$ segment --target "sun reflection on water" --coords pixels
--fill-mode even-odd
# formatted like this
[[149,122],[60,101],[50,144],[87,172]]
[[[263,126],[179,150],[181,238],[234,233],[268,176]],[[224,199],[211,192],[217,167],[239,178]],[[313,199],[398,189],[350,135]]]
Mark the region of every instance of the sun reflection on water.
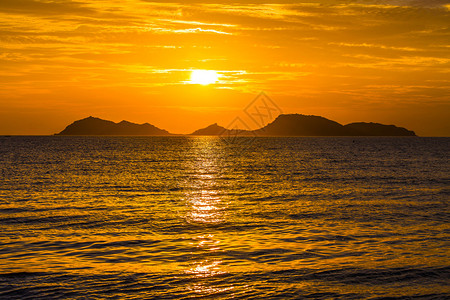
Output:
[[234,288],[232,287],[216,287],[212,285],[213,280],[207,280],[219,275],[227,273],[223,269],[223,262],[220,258],[221,246],[223,242],[214,233],[215,226],[225,222],[226,218],[227,203],[222,200],[218,192],[217,179],[219,164],[220,147],[215,139],[209,138],[197,138],[193,140],[193,160],[191,166],[192,175],[189,181],[189,186],[185,195],[186,199],[187,210],[185,218],[186,222],[194,226],[195,232],[190,238],[192,245],[195,249],[192,253],[193,259],[184,273],[192,275],[195,278],[203,278],[202,283],[196,282],[188,289],[197,294],[209,295],[222,292]]
[[202,190],[189,196],[193,197],[187,200],[190,209],[186,217],[187,222],[194,224],[202,225],[209,224],[216,224],[224,222],[224,208],[218,196],[217,195],[217,191],[207,190]]

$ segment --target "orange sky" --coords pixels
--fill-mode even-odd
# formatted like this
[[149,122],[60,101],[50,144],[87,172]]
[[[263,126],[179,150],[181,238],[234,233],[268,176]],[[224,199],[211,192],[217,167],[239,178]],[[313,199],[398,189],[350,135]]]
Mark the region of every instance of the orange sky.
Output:
[[[327,1],[323,0],[291,1],[185,1],[176,2],[133,0],[79,0],[75,1],[25,0],[0,0],[0,134],[52,134],[60,131],[71,122],[91,115],[115,121],[127,120],[138,123],[147,122],[174,133],[187,133],[216,122],[224,126],[230,123],[260,91],[265,91],[284,112],[320,115],[341,122],[371,121],[407,127],[420,135],[450,136],[450,1],[426,0],[356,1]],[[197,69],[216,70],[221,78],[214,85],[189,84],[190,72]]]

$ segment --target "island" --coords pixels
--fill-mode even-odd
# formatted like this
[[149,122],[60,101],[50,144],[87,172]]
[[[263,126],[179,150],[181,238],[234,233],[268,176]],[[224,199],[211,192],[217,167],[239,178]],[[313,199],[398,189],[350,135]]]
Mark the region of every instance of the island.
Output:
[[[320,116],[297,114],[281,114],[275,120],[261,128],[255,130],[233,129],[228,129],[215,123],[204,128],[199,129],[188,135],[190,136],[299,136],[416,136],[415,132],[402,127],[377,123],[360,122],[343,125],[337,122]],[[176,135],[148,123],[138,124],[126,121],[125,120],[118,123],[90,116],[72,123],[55,135],[110,135],[127,136],[131,135],[138,136],[171,136]]]
[[190,135],[203,135],[207,136],[216,135],[231,136],[235,135],[244,136],[416,136],[415,132],[393,125],[387,125],[376,123],[368,123],[362,122],[343,125],[339,123],[320,116],[296,114],[280,114],[274,121],[259,129],[253,131],[245,130],[230,130],[215,124],[209,126],[195,131]]
[[109,135],[126,136],[130,135],[141,136],[161,136],[172,135],[167,131],[159,128],[148,123],[140,124],[132,123],[124,120],[118,123],[90,116],[86,118],[76,121],[69,125],[62,131],[55,135]]

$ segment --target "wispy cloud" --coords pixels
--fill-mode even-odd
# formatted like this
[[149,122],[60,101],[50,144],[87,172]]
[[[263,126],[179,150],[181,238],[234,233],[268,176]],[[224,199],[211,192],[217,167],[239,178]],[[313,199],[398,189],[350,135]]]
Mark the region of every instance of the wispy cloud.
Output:
[[231,35],[231,33],[223,31],[211,29],[196,28],[178,29],[157,28],[152,28],[151,30],[158,32],[167,33],[173,33],[177,34],[184,33],[213,33],[218,34]]

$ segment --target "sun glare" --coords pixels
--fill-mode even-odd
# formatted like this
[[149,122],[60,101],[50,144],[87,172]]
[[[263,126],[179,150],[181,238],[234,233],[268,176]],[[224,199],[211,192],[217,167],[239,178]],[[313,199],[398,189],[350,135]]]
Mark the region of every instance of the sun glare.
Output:
[[194,84],[198,84],[205,85],[212,84],[216,83],[219,79],[219,75],[216,71],[212,70],[193,70],[191,73],[190,79],[189,83]]

